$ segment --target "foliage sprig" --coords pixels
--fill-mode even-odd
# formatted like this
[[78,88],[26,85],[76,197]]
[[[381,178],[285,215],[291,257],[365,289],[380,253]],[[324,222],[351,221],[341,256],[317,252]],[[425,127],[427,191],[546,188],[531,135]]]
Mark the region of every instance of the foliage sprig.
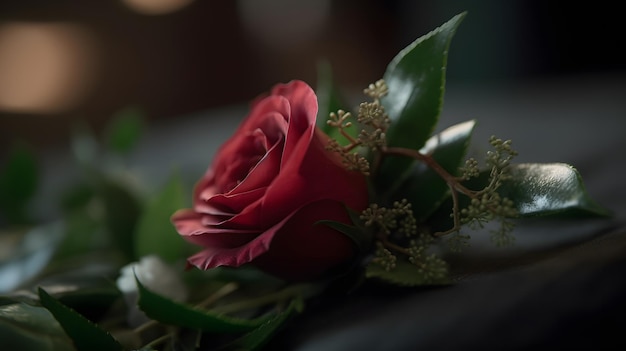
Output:
[[[513,244],[514,238],[511,234],[515,224],[511,219],[518,216],[513,201],[500,195],[498,190],[509,177],[509,167],[517,152],[513,149],[511,140],[503,140],[491,135],[489,142],[493,150],[486,152],[485,163],[488,170],[488,178],[485,186],[478,189],[472,189],[465,183],[484,174],[477,159],[468,158],[462,166],[458,167],[458,172],[453,174],[438,163],[432,155],[421,151],[402,147],[391,147],[387,145],[386,134],[391,121],[380,101],[389,92],[385,80],[381,79],[370,85],[362,92],[372,100],[359,103],[356,122],[351,113],[341,110],[330,114],[327,124],[338,129],[338,134],[346,138],[348,143],[342,147],[336,139],[329,142],[328,149],[340,154],[347,168],[351,170],[358,170],[369,176],[386,156],[399,156],[423,163],[435,172],[447,185],[452,203],[450,216],[453,221],[451,227],[442,231],[431,232],[422,224],[418,222],[409,202],[405,199],[394,201],[391,207],[385,207],[375,202],[363,211],[360,218],[366,227],[374,227],[376,232],[376,246],[372,263],[382,266],[385,271],[392,271],[397,265],[399,256],[416,266],[426,282],[440,279],[447,274],[447,264],[429,249],[439,237],[450,236],[449,244],[451,250],[457,251],[468,244],[469,236],[461,233],[461,227],[466,226],[473,229],[481,228],[489,222],[499,221],[499,225],[491,233],[492,241],[499,246]],[[356,125],[360,126],[360,131],[355,138],[348,130]],[[462,196],[468,199],[467,205],[463,205]]]

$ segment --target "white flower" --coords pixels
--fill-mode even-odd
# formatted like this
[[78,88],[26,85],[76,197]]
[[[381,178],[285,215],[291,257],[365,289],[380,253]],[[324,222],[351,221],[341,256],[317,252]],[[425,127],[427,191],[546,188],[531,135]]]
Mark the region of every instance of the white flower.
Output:
[[182,270],[178,270],[169,265],[156,255],[143,256],[140,261],[131,263],[123,267],[120,271],[121,273],[116,282],[118,289],[124,293],[126,302],[130,310],[129,312],[128,321],[131,326],[136,326],[146,321],[147,317],[137,308],[138,290],[135,278],[135,275],[143,286],[156,293],[176,301],[185,301],[188,294],[187,288],[181,278],[181,274]]

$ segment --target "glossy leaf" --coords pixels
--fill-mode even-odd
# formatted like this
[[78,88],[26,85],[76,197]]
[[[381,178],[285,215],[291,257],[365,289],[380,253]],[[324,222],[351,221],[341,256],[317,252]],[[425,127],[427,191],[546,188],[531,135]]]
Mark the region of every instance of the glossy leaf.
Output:
[[75,350],[72,342],[52,315],[47,309],[22,303],[18,303],[0,306],[0,345],[3,350],[38,351],[71,351]]
[[31,221],[26,206],[36,192],[39,180],[37,159],[31,149],[22,143],[14,145],[8,156],[7,163],[0,168],[0,221],[4,218],[8,223],[19,225],[27,223]]
[[137,280],[137,284],[139,292],[139,306],[149,317],[162,323],[167,324],[210,332],[219,333],[233,333],[250,331],[266,322],[271,316],[254,319],[250,320],[230,317],[226,315],[198,309],[184,304],[179,303],[151,291]]
[[[442,108],[445,85],[445,76],[449,46],[458,26],[466,14],[461,13],[431,32],[419,38],[404,49],[391,61],[386,70],[384,77],[390,92],[381,101],[392,121],[387,133],[388,146],[403,147],[417,150],[421,148],[434,131]],[[377,182],[378,186],[385,188],[389,182],[400,174],[404,173],[411,163],[408,159],[395,157],[388,157],[382,165]]]
[[107,332],[77,312],[63,304],[51,296],[43,289],[39,287],[38,291],[41,303],[45,308],[49,310],[65,331],[68,336],[72,339],[75,346],[78,351],[113,351],[117,350],[122,351],[123,347]]
[[589,195],[586,190],[580,173],[570,165],[562,163],[554,163],[540,164],[526,163],[511,165],[511,173],[512,179],[504,184],[499,191],[501,195],[513,200],[520,215],[526,217],[564,215],[584,215],[607,216],[611,213],[596,203]]
[[137,107],[128,107],[114,115],[106,130],[106,137],[108,148],[113,151],[122,154],[128,153],[136,144],[140,138],[143,125],[143,111]]
[[392,121],[387,134],[387,139],[390,145],[415,149],[421,148],[432,133],[436,125],[441,111],[445,85],[445,73],[449,46],[452,38],[465,13],[456,16],[431,32],[419,38],[397,54],[389,64],[383,77],[389,89],[388,95],[381,101]]
[[[405,198],[412,204],[414,214],[418,220],[425,219],[433,213],[450,194],[449,188],[445,181],[434,171],[422,162],[415,161],[403,177],[398,177],[397,183],[399,187],[393,191],[392,199],[397,200]],[[430,138],[420,152],[429,155],[445,170],[452,175],[456,175],[465,158],[475,124],[472,120],[455,125]]]
[[387,271],[381,266],[377,264],[369,264],[366,268],[366,277],[379,279],[388,283],[400,286],[408,286],[443,285],[451,283],[446,279],[436,282],[430,282],[417,266],[402,260],[398,260],[394,269]]
[[176,231],[170,220],[171,215],[177,210],[185,207],[185,200],[186,196],[183,183],[178,173],[174,173],[164,187],[148,204],[144,209],[142,214],[138,221],[135,236],[135,257],[143,257],[151,254],[155,254],[167,261],[172,262],[185,256],[185,248],[189,247],[187,243]]
[[293,315],[302,311],[304,307],[304,303],[302,298],[295,298],[290,303],[288,307],[283,311],[277,314],[267,321],[231,344],[226,348],[229,350],[242,350],[251,351],[258,350],[267,344],[267,343]]
[[[596,203],[587,192],[580,174],[575,168],[570,165],[562,163],[524,163],[524,164],[511,164],[511,179],[503,183],[499,190],[500,195],[513,201],[520,217],[539,217],[550,218],[573,217],[603,217],[610,216],[611,212]],[[453,204],[449,196],[433,215],[427,220],[431,230],[437,231],[450,229],[453,225],[450,215]],[[480,176],[463,184],[470,189],[482,189],[488,184],[488,171],[483,171]],[[459,205],[462,209],[470,203],[466,196],[459,196]]]

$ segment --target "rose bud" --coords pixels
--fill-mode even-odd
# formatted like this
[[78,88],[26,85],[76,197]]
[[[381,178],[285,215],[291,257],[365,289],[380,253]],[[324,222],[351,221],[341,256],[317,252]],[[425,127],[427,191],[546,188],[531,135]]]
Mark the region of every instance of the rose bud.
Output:
[[323,219],[351,224],[346,207],[359,212],[368,206],[368,190],[365,176],[361,173],[347,170],[338,154],[326,149],[330,137],[315,126],[318,109],[317,98],[312,88],[300,80],[274,86],[270,95],[259,99],[254,103],[248,116],[240,125],[232,137],[221,146],[205,174],[196,185],[193,196],[193,208],[179,210],[171,218],[179,234],[192,243],[202,246],[204,250],[189,258],[187,263],[204,270],[219,266],[237,267],[249,263],[268,273],[287,280],[307,280],[317,278],[354,257],[356,249],[352,241],[345,235],[324,224],[315,223]]

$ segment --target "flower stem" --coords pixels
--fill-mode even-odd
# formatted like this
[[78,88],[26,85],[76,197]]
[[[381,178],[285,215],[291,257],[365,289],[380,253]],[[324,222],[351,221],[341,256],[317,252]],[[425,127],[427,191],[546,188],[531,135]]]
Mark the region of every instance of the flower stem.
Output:
[[453,202],[453,218],[454,222],[453,227],[448,230],[439,232],[432,234],[435,236],[444,236],[458,231],[461,226],[460,221],[459,206],[458,193],[461,193],[473,199],[478,197],[481,192],[477,192],[469,189],[460,183],[460,178],[451,174],[438,163],[434,158],[429,155],[424,154],[416,150],[397,147],[386,147],[382,149],[382,153],[386,155],[395,155],[407,157],[423,162],[440,176],[446,183],[450,189]]
[[409,255],[411,255],[410,254],[407,248],[403,247],[392,242],[388,239],[388,236],[383,233],[378,233],[377,237],[380,242],[385,248],[393,250],[402,254]]
[[234,282],[226,284],[219,289],[214,293],[209,296],[204,300],[195,306],[205,308],[209,306],[214,303],[218,300],[227,295],[233,292],[239,288],[238,284]]
[[452,190],[455,190],[465,195],[474,198],[477,192],[471,190],[459,183],[459,178],[451,174],[446,170],[432,157],[415,150],[405,148],[393,147],[386,147],[381,151],[385,154],[390,155],[397,155],[411,158],[423,162],[434,171],[450,186]]
[[142,349],[150,350],[154,348],[154,346],[158,345],[173,337],[176,334],[174,333],[170,333],[163,335],[152,341],[144,346]]
[[160,323],[159,322],[155,320],[151,320],[149,321],[144,323],[133,329],[133,333],[139,335],[150,328],[158,325]]
[[218,306],[212,309],[212,311],[225,314],[260,307],[274,302],[278,302],[301,295],[305,298],[312,296],[320,292],[323,288],[318,285],[312,284],[300,284],[296,285],[290,286],[282,290],[258,297],[237,302],[228,305]]

